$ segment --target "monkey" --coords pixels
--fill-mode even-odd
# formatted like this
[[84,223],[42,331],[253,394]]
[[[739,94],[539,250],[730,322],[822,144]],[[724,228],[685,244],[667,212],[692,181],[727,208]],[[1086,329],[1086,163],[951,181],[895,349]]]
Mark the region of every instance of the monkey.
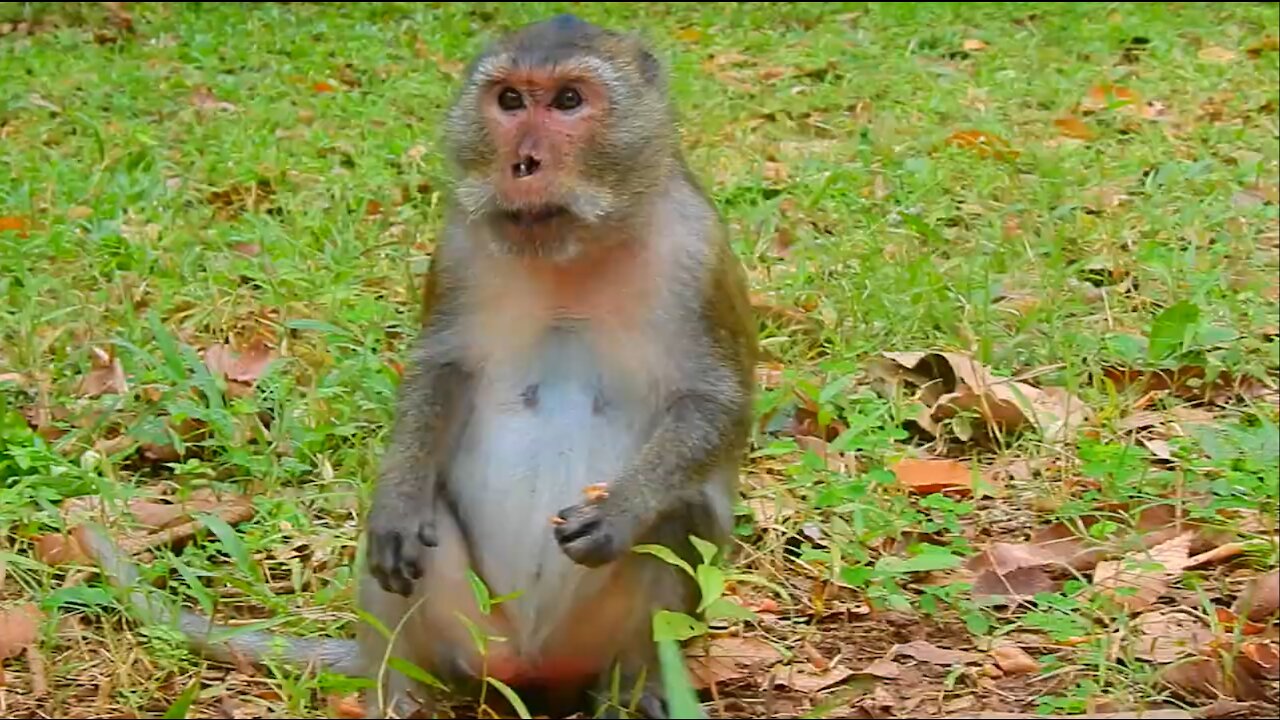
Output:
[[[656,610],[694,611],[698,588],[679,568],[634,548],[657,543],[696,563],[691,535],[725,548],[731,537],[741,461],[750,436],[757,342],[745,271],[729,243],[727,225],[683,155],[666,71],[641,38],[564,15],[521,27],[487,47],[469,64],[441,129],[453,185],[443,228],[424,282],[421,324],[398,391],[395,414],[365,520],[365,555],[357,580],[357,606],[381,625],[359,622],[355,638],[312,642],[255,632],[193,644],[209,657],[263,659],[272,653],[295,663],[377,678],[370,712],[400,714],[433,695],[413,674],[378,665],[396,656],[449,683],[465,685],[491,677],[517,688],[603,704],[612,687],[637,688],[630,707],[647,718],[667,716],[650,623]],[[191,637],[219,629],[201,615],[154,605],[154,597],[134,589],[129,602],[144,618],[176,624]],[[85,539],[113,582],[136,588],[136,575],[103,532]],[[498,602],[484,612],[476,603],[476,578]],[[477,646],[476,632],[494,642]]]

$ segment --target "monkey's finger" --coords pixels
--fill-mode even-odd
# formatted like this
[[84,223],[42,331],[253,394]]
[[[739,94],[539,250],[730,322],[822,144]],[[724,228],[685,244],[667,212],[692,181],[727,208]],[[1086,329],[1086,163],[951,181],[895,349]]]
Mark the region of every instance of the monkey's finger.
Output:
[[424,521],[419,524],[417,535],[418,540],[424,547],[435,548],[438,544],[438,539],[434,522],[430,521]]

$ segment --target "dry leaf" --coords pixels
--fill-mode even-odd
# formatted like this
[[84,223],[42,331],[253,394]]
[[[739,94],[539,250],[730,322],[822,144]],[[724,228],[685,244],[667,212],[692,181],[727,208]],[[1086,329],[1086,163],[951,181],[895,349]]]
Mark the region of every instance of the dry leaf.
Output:
[[980,51],[985,49],[989,46],[984,41],[974,38],[964,39],[962,46],[964,50],[972,52]]
[[686,649],[686,665],[692,676],[696,688],[701,689],[718,684],[749,677],[770,667],[782,660],[782,654],[770,644],[757,638],[747,637],[717,637]]
[[332,694],[328,699],[328,706],[334,718],[357,719],[366,717],[366,712],[359,695],[341,696]]
[[972,476],[968,467],[958,461],[950,459],[904,459],[890,467],[900,484],[915,494],[950,493],[966,495],[972,492]]
[[1016,156],[1017,152],[1013,150],[1005,140],[995,135],[979,130],[961,130],[953,133],[945,140],[948,145],[973,150],[982,157],[995,157],[1004,159]]
[[902,666],[891,660],[883,658],[874,661],[861,670],[857,671],[857,674],[863,674],[886,679],[895,679],[901,676],[902,672]]
[[81,380],[77,393],[84,397],[96,397],[107,394],[126,394],[128,390],[128,384],[122,366],[117,358],[109,353],[98,348],[92,348],[92,369]]
[[1092,419],[1092,413],[1079,399],[1060,388],[1039,388],[1026,383],[997,377],[973,358],[957,353],[888,352],[873,360],[868,368],[874,389],[891,397],[900,388],[915,389],[915,399],[925,405],[925,411],[913,422],[918,429],[936,438],[941,432],[943,423],[967,411],[976,411],[983,422],[976,427],[950,425],[950,432],[973,431],[970,437],[960,436],[962,440],[972,439],[982,444],[993,444],[996,437],[1036,428],[1046,441],[1057,442],[1072,439],[1078,427]]
[[1094,587],[1109,595],[1131,612],[1140,611],[1150,606],[1166,592],[1173,577],[1185,567],[1189,558],[1189,551],[1194,533],[1184,533],[1141,554],[1135,554],[1121,560],[1100,562],[1094,571]]
[[26,381],[24,376],[22,374],[14,372],[5,372],[0,374],[0,384],[5,383],[12,383],[20,386],[24,385]]
[[1198,655],[1213,641],[1213,633],[1198,616],[1181,608],[1173,608],[1143,613],[1134,619],[1131,632],[1134,636],[1134,655],[1140,659],[1163,664],[1171,663],[1185,657]]
[[784,184],[788,181],[789,173],[786,165],[780,162],[766,161],[764,164],[762,177],[771,184],[778,185]]
[[51,567],[66,564],[76,564],[88,561],[88,557],[72,535],[54,533],[37,536],[34,540],[34,554],[37,560]]
[[14,216],[0,216],[0,232],[17,232],[20,237],[27,237],[28,222],[25,218]]
[[251,257],[257,257],[261,252],[260,246],[254,243],[238,243],[231,246],[233,250],[239,253]]
[[952,665],[981,662],[982,656],[976,653],[940,648],[929,642],[922,640],[917,640],[903,644],[895,645],[889,653],[890,658],[905,655],[924,662],[937,665]]
[[1003,574],[990,570],[981,571],[973,580],[971,586],[971,593],[975,599],[989,605],[1010,601],[1030,600],[1040,593],[1056,591],[1059,584],[1045,567],[1026,567]]
[[762,387],[768,389],[773,389],[779,387],[783,384],[784,378],[785,366],[780,363],[766,363],[757,364],[755,376],[757,383]]
[[1258,59],[1263,53],[1280,51],[1280,36],[1274,35],[1266,36],[1258,42],[1248,47],[1246,51],[1247,55],[1252,59]]
[[693,43],[702,39],[703,35],[702,31],[696,28],[685,28],[676,32],[674,36],[678,40],[689,43]]
[[1280,679],[1280,652],[1273,643],[1264,640],[1245,643],[1241,648],[1241,653],[1249,660],[1258,666],[1257,675],[1269,680],[1275,680]]
[[1105,83],[1090,87],[1080,104],[1080,109],[1092,112],[1100,111],[1114,105],[1130,108],[1138,102],[1138,96],[1131,90],[1125,87]]
[[234,351],[230,346],[223,344],[216,344],[206,349],[204,358],[206,366],[212,374],[234,381],[251,385],[258,380],[275,356],[273,351],[262,342],[257,342],[241,353]]
[[1234,612],[1255,622],[1260,622],[1268,619],[1280,609],[1280,570],[1273,570],[1268,573],[1257,578],[1240,594],[1234,606]]
[[992,649],[990,653],[1001,671],[1007,674],[1023,674],[1037,672],[1040,668],[1039,663],[1021,648],[1011,645],[1002,645]]
[[194,90],[191,97],[191,102],[196,108],[206,111],[234,111],[238,109],[236,105],[216,98],[211,90],[206,86],[200,85]]
[[34,603],[28,603],[0,611],[0,662],[21,654],[35,643],[42,614]]
[[1119,392],[1130,390],[1145,395],[1149,393],[1166,392],[1181,399],[1220,405],[1227,404],[1238,398],[1253,399],[1264,397],[1271,390],[1255,378],[1248,376],[1237,377],[1228,372],[1220,371],[1209,381],[1204,367],[1188,365],[1171,370],[1147,370],[1108,366],[1102,367],[1102,375]]
[[320,81],[313,83],[312,88],[316,93],[328,93],[336,90],[335,86],[325,81]]
[[73,206],[67,210],[67,217],[72,220],[83,220],[92,216],[93,212],[92,208],[86,206],[76,205],[78,206]]
[[1245,657],[1236,657],[1232,664],[1233,672],[1229,681],[1225,676],[1222,661],[1217,658],[1198,657],[1191,660],[1170,665],[1159,675],[1163,681],[1184,694],[1214,699],[1225,697],[1248,701],[1263,701],[1268,699],[1268,693],[1251,670],[1257,671],[1257,666]]
[[856,458],[850,453],[845,453],[832,450],[827,442],[820,438],[807,435],[798,435],[793,438],[802,451],[812,452],[823,460],[827,469],[838,473],[851,474],[856,471],[857,465]]
[[821,671],[807,663],[790,665],[779,673],[775,680],[775,685],[787,687],[802,693],[812,694],[844,680],[855,673],[851,670],[838,666],[833,666]]
[[1236,59],[1237,55],[1234,51],[1217,46],[1211,46],[1202,47],[1198,53],[1198,57],[1202,60],[1209,62],[1223,64],[1231,62]]
[[1245,620],[1242,625],[1240,619],[1233,611],[1220,607],[1215,607],[1214,610],[1217,622],[1222,631],[1228,633],[1233,633],[1239,624],[1241,634],[1246,636],[1259,635],[1267,631],[1267,626]]
[[1083,140],[1090,140],[1094,138],[1094,133],[1081,119],[1074,116],[1066,116],[1054,120],[1054,125],[1062,135],[1076,139]]

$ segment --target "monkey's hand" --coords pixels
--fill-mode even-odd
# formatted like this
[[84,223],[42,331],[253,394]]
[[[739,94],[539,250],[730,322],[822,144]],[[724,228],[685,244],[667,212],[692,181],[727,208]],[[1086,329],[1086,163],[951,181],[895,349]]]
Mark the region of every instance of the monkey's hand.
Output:
[[615,502],[611,494],[562,509],[557,515],[553,533],[562,550],[575,562],[588,567],[597,567],[610,563],[629,550],[634,543],[635,521],[624,514],[610,512]]
[[403,497],[395,501],[376,502],[370,512],[367,559],[371,573],[384,590],[407,597],[411,594],[413,585],[423,574],[428,549],[437,546],[434,506],[430,503],[405,502]]

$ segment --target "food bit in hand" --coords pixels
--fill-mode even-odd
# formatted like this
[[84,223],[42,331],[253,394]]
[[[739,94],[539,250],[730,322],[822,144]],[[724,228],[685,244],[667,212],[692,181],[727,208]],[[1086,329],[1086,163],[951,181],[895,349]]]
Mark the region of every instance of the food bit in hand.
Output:
[[583,492],[588,502],[597,502],[603,500],[609,496],[607,483],[595,483],[584,488]]
[[551,525],[556,526],[563,525],[566,521],[565,519],[557,515],[550,518]]

